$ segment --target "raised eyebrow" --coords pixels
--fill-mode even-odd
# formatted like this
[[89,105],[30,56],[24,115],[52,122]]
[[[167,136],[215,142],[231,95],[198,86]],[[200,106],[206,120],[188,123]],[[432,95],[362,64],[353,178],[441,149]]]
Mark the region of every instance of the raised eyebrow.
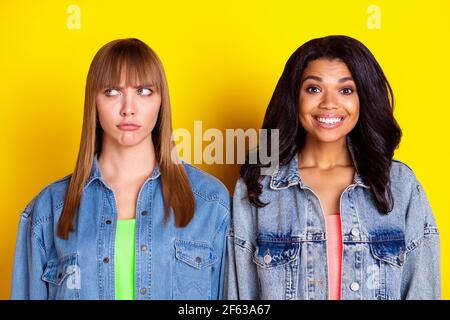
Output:
[[[309,79],[315,80],[321,82],[324,80],[321,77],[312,75],[308,75],[301,81],[303,82]],[[355,80],[351,77],[343,77],[338,80],[339,83],[341,83],[349,81],[353,81]]]
[[303,78],[302,82],[303,82],[309,79],[316,80],[320,82],[324,81],[323,80],[322,78],[318,76],[309,75],[307,76],[304,78]]
[[344,77],[338,80],[339,83],[350,81],[354,81],[355,80],[351,77]]

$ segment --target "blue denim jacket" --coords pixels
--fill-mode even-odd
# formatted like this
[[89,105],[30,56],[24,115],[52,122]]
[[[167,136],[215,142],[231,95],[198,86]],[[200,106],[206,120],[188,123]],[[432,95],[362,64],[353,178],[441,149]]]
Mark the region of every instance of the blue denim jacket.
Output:
[[[257,209],[249,204],[245,183],[240,178],[236,185],[233,203],[232,224],[228,236],[228,253],[225,290],[227,299],[328,299],[326,239],[326,226],[319,199],[312,189],[301,180],[298,171],[298,160],[295,156],[288,165],[281,167],[270,176],[264,176],[262,181],[263,191],[260,199],[264,202],[270,202],[266,207]],[[341,299],[441,299],[440,272],[440,245],[437,225],[425,193],[411,169],[401,162],[393,160],[390,173],[391,187],[395,203],[392,211],[388,214],[380,214],[371,199],[370,189],[356,172],[353,183],[345,189],[340,198],[340,206],[343,242]]]
[[[91,173],[85,186],[74,233],[70,233],[68,241],[56,237],[56,226],[62,210],[65,193],[70,177],[66,177],[47,186],[31,202],[21,214],[15,254],[11,295],[11,299],[115,299],[114,247],[117,213],[113,192],[102,179],[96,158]],[[135,299],[222,299],[226,246],[226,233],[229,227],[230,209],[230,197],[226,188],[218,180],[194,167],[184,163],[184,167],[191,183],[196,203],[196,209],[193,219],[185,228],[175,228],[173,215],[165,225],[159,168],[157,167],[143,185],[140,191],[137,204],[136,225],[135,282]]]

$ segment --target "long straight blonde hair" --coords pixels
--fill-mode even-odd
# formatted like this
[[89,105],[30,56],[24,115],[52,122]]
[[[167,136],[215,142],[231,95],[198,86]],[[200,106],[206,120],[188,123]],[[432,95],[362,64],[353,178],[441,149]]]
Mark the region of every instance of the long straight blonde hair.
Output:
[[70,232],[74,232],[74,224],[83,194],[84,187],[90,174],[95,155],[101,153],[103,131],[98,120],[96,102],[96,96],[102,90],[109,87],[118,85],[122,75],[125,75],[126,86],[139,83],[152,84],[161,96],[161,105],[156,123],[151,135],[155,149],[157,160],[160,168],[165,218],[167,223],[172,208],[175,218],[176,227],[184,227],[189,223],[193,216],[195,209],[195,202],[191,186],[183,166],[176,156],[175,144],[172,139],[172,132],[170,102],[166,77],[162,64],[155,52],[143,42],[137,39],[130,38],[115,40],[104,45],[96,54],[90,66],[86,82],[83,123],[80,147],[75,168],[66,192],[64,204],[57,228],[58,236],[67,240]]

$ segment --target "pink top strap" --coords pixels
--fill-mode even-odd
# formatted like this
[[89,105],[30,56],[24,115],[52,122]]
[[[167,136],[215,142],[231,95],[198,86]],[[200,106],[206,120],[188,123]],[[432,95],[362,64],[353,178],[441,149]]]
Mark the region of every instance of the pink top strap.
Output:
[[327,249],[328,271],[329,296],[329,300],[341,300],[341,277],[342,255],[342,241],[341,226],[340,213],[332,215],[326,215],[326,224],[327,232],[326,236],[327,240]]

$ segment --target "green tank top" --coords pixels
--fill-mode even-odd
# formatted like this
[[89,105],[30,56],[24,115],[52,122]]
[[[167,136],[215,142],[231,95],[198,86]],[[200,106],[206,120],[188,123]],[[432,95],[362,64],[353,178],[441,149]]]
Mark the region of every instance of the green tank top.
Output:
[[128,220],[117,220],[115,247],[115,294],[116,300],[134,300],[135,276],[135,249],[136,219],[130,219]]

